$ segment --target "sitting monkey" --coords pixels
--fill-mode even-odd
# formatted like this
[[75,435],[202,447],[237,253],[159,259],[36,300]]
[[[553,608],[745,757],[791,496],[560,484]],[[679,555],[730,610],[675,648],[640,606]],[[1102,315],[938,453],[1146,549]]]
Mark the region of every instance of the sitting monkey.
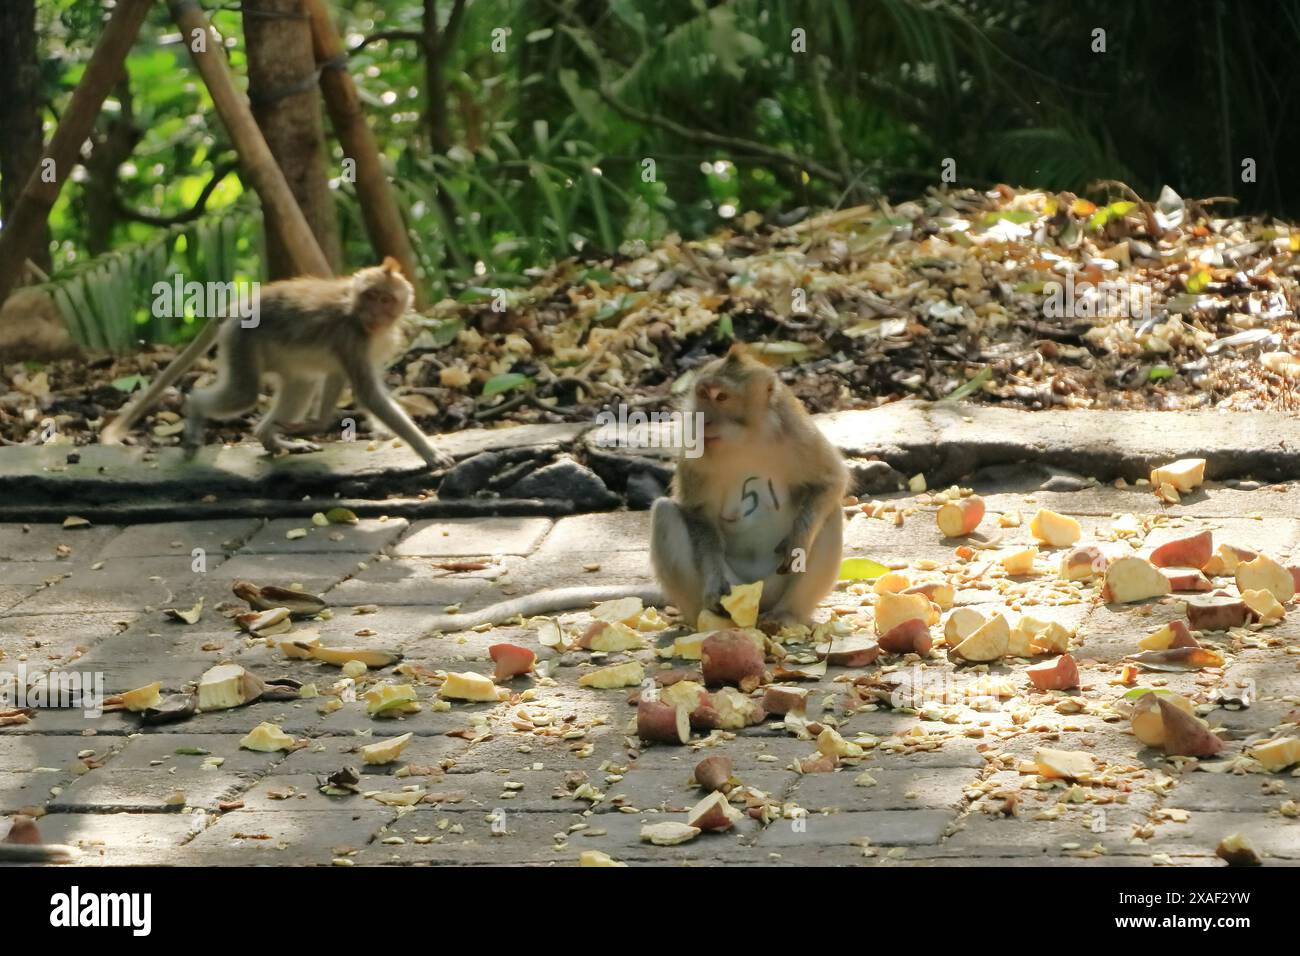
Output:
[[808,624],[816,606],[837,581],[842,557],[842,503],[849,475],[838,452],[814,425],[799,400],[782,384],[775,373],[736,344],[727,355],[700,368],[686,411],[703,413],[703,454],[696,458],[680,455],[673,483],[673,497],[656,500],[652,513],[651,560],[666,596],[693,626],[702,610],[721,611],[719,601],[736,585],[762,580],[762,625],[770,630],[789,624]]

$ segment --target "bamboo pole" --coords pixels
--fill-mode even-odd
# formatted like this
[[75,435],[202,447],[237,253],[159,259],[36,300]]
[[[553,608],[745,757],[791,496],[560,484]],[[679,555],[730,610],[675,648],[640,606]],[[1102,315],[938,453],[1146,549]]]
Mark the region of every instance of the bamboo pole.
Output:
[[382,165],[380,153],[373,134],[366,121],[356,86],[346,68],[346,54],[338,33],[330,17],[326,0],[303,0],[310,19],[315,58],[321,69],[319,84],[335,132],[346,156],[355,162],[356,189],[366,230],[378,257],[391,256],[398,260],[404,272],[416,288],[417,305],[425,304],[425,296],[416,274],[416,258],[402,217]]
[[[173,18],[181,29],[183,38],[237,152],[244,172],[267,210],[279,226],[281,237],[297,269],[304,274],[332,276],[332,270],[253,117],[247,99],[237,91],[224,51],[201,8],[195,0],[170,0],[169,7]],[[193,39],[199,33],[205,34],[208,42],[197,50]]]
[[0,234],[0,304],[4,301],[17,282],[31,253],[31,245],[40,236],[40,225],[46,222],[64,184],[79,161],[81,147],[89,136],[105,99],[123,74],[125,61],[148,13],[153,0],[120,0],[94,50],[83,75],[40,161],[34,169],[17,201],[12,215]]

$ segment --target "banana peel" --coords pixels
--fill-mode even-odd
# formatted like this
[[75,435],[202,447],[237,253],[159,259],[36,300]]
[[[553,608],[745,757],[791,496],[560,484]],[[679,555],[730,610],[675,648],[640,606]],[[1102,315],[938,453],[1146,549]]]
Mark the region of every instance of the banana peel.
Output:
[[241,580],[234,583],[232,590],[235,595],[246,602],[253,611],[269,611],[279,608],[286,608],[293,618],[314,617],[327,607],[326,602],[318,596],[305,592],[273,585],[260,586],[248,581]]

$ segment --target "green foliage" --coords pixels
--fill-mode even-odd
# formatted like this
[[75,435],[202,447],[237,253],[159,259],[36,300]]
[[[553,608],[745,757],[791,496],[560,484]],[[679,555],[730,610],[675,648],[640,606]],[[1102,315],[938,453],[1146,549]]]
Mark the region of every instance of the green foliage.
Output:
[[[349,66],[388,166],[419,260],[425,290],[435,297],[528,285],[527,271],[563,256],[634,252],[672,232],[703,235],[745,212],[869,202],[882,195],[909,196],[938,183],[944,161],[955,161],[958,186],[986,187],[1001,182],[1083,192],[1097,179],[1121,179],[1150,197],[1167,181],[1183,195],[1227,194],[1280,211],[1300,204],[1284,177],[1300,110],[1276,75],[1300,35],[1300,0],[1264,5],[1199,5],[1194,16],[1172,2],[1043,4],[1018,0],[469,0],[456,39],[441,57],[451,150],[432,149],[424,54],[409,38],[361,44],[378,31],[420,31],[424,5],[413,0],[357,0],[331,4],[351,52]],[[237,175],[230,175],[212,193],[203,218],[172,230],[120,219],[107,241],[89,242],[85,194],[74,184],[52,211],[58,297],[78,337],[89,344],[124,349],[140,338],[184,338],[192,325],[151,316],[143,289],[176,269],[203,281],[260,275],[261,225]],[[115,187],[125,208],[164,217],[188,210],[231,151],[206,91],[160,4],[129,59],[131,101],[109,101],[105,122],[128,105],[140,138]],[[50,0],[41,4],[40,27],[50,105],[61,113],[102,26],[101,0]],[[374,261],[351,184],[337,184],[348,265]],[[233,4],[212,11],[237,77],[245,74],[241,15]],[[1243,155],[1258,160],[1259,184],[1242,184],[1237,165]],[[1119,210],[1099,196],[1098,229]],[[1105,55],[1090,48],[1097,27],[1108,31]],[[494,30],[509,29],[504,52],[492,49]],[[454,0],[439,0],[439,25],[445,28]],[[337,170],[343,154],[331,140],[330,169]],[[87,247],[115,250],[88,262]]]

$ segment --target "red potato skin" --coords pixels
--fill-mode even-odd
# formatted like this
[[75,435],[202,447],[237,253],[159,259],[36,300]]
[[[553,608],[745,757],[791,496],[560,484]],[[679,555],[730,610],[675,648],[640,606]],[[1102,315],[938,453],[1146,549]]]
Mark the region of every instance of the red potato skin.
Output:
[[1298,594],[1300,594],[1300,566],[1290,566],[1286,569],[1291,573],[1294,585]]
[[1191,629],[1201,631],[1224,631],[1230,628],[1243,626],[1252,619],[1253,614],[1245,603],[1239,600],[1217,600],[1206,602],[1194,601],[1189,599],[1187,603],[1187,617]]
[[714,755],[699,762],[694,769],[693,776],[698,785],[702,788],[709,791],[723,791],[735,772],[732,758],[720,755]]
[[707,686],[732,685],[748,692],[765,682],[764,658],[762,652],[751,638],[734,630],[724,630],[707,637],[701,646],[701,665],[704,682]]
[[771,714],[785,715],[791,712],[802,716],[806,711],[808,693],[800,693],[794,689],[773,686],[766,688],[762,703],[764,710]]
[[1090,577],[1098,577],[1104,575],[1109,562],[1103,552],[1095,546],[1088,545],[1076,547],[1067,552],[1063,559],[1063,565],[1074,566],[1087,565],[1091,571]]
[[499,680],[506,680],[532,671],[537,657],[532,650],[505,642],[489,646],[489,656],[496,664],[494,679]]
[[1170,628],[1175,633],[1169,648],[1188,647],[1197,647],[1201,646],[1191,633],[1187,625],[1182,620],[1175,620],[1170,622]]
[[932,646],[932,640],[929,627],[924,620],[914,618],[898,624],[878,640],[879,647],[883,650],[896,654],[913,653],[924,656],[929,653]]
[[1206,531],[1170,541],[1154,549],[1149,559],[1152,564],[1158,567],[1175,567],[1200,569],[1208,562],[1213,553],[1212,531]]
[[1164,749],[1168,755],[1199,757],[1213,756],[1222,750],[1223,744],[1221,739],[1192,716],[1163,700],[1157,700],[1164,726]]
[[867,666],[875,662],[881,652],[881,648],[878,643],[874,642],[864,647],[845,652],[828,652],[827,663],[833,666],[852,668]]
[[[647,742],[681,745],[689,743],[689,721],[679,721],[679,710],[664,702],[642,699],[637,706],[637,734],[642,741]],[[684,728],[685,736],[681,735]]]
[[1073,689],[1079,687],[1079,674],[1076,662],[1070,654],[1064,653],[1053,659],[1027,667],[1027,674],[1036,688],[1041,691]]
[[985,513],[985,505],[983,499],[975,494],[957,501],[945,504],[937,514],[936,521],[942,534],[950,538],[967,536],[977,528]]
[[1208,592],[1213,589],[1213,585],[1207,577],[1198,570],[1192,569],[1185,569],[1181,567],[1175,570],[1163,570],[1162,572],[1169,581],[1173,592]]
[[727,813],[727,805],[724,796],[720,793],[709,795],[692,809],[687,821],[689,825],[697,827],[706,832],[721,832],[731,829],[735,823]]
[[799,761],[800,770],[804,774],[832,772],[838,765],[838,758],[833,754],[819,754],[819,755]]

